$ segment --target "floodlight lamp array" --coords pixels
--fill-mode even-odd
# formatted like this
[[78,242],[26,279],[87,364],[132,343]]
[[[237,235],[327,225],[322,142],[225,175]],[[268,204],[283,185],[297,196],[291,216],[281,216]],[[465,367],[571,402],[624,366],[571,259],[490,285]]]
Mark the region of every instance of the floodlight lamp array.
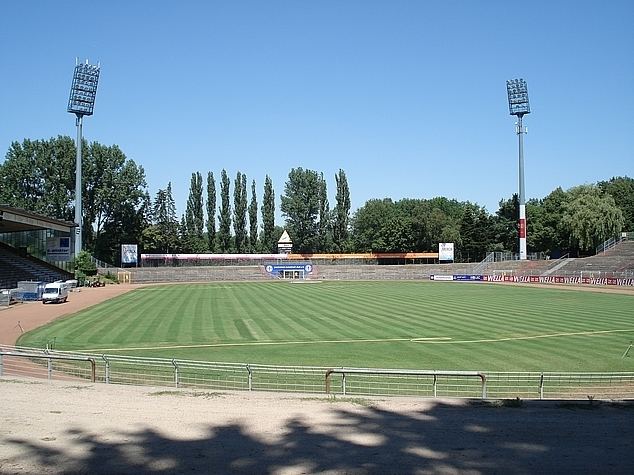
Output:
[[97,88],[100,70],[100,65],[92,65],[87,62],[84,64],[77,64],[74,72],[68,105],[68,112],[74,113],[78,116],[89,116],[93,114],[93,111]]
[[528,96],[527,85],[524,79],[515,79],[511,80],[507,80],[507,88],[509,107],[510,115],[522,116],[522,115],[530,113],[530,108]]

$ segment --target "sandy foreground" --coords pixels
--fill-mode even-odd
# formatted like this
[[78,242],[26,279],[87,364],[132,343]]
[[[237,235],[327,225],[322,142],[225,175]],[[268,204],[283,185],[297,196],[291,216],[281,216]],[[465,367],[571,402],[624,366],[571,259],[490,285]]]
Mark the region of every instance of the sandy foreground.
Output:
[[443,474],[470,473],[528,474],[533,473],[634,473],[634,404],[536,401],[512,403],[404,398],[339,398],[271,393],[225,392],[198,392],[167,389],[0,378],[0,473],[79,473],[260,473],[289,474],[312,473],[439,473]]
[[[63,474],[224,473],[300,474],[305,473],[349,474],[430,473],[448,474],[611,473],[634,474],[634,402],[500,401],[439,400],[416,398],[330,398],[326,396],[252,392],[199,392],[166,388],[131,387],[6,377],[0,378],[0,474],[23,473]],[[0,343],[13,344],[20,332],[136,288],[132,285],[90,289],[72,293],[68,303],[59,305],[24,304],[0,311]]]

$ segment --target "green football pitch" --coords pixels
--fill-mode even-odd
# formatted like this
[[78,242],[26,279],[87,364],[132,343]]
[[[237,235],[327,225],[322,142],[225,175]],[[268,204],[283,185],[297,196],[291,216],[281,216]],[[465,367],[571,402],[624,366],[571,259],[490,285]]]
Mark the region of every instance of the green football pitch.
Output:
[[228,362],[293,365],[506,371],[634,371],[634,348],[627,356],[623,356],[634,337],[634,296],[558,289],[476,283],[404,282],[330,282],[308,283],[269,282],[265,283],[222,283],[150,286],[141,288],[52,323],[23,335],[18,344],[41,347],[53,341],[57,350],[88,350],[98,353]]

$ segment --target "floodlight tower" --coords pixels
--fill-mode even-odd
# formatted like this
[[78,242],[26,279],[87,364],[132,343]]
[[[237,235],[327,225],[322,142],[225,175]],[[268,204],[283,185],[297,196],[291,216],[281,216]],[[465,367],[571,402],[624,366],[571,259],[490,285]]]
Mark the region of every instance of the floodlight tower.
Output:
[[77,138],[76,147],[77,152],[76,159],[76,183],[75,192],[76,196],[75,205],[75,222],[77,225],[75,239],[75,256],[78,255],[82,248],[82,132],[83,116],[92,116],[100,71],[100,65],[90,65],[87,59],[85,63],[79,63],[78,59],[76,62],[70,94],[67,111],[76,115]]
[[525,193],[524,170],[523,143],[523,135],[528,131],[523,127],[522,120],[524,115],[530,113],[527,85],[524,79],[515,79],[511,80],[507,80],[507,89],[510,115],[514,115],[518,117],[518,121],[516,125],[516,133],[519,139],[519,218],[518,222],[519,226],[519,259],[523,260],[527,259],[526,230]]

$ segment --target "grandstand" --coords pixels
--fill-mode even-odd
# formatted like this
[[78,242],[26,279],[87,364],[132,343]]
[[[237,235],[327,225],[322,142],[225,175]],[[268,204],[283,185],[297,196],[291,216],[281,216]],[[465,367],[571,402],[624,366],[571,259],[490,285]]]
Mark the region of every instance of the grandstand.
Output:
[[48,244],[53,240],[61,238],[68,238],[73,232],[76,225],[70,222],[52,219],[42,215],[0,204],[0,288],[8,289],[17,287],[19,281],[51,282],[57,280],[66,280],[74,276],[68,271],[71,252],[70,246],[66,251],[64,257],[48,255],[49,251]]
[[420,254],[413,257],[409,254],[364,254],[336,255],[332,254],[214,255],[142,255],[141,263],[149,266],[121,269],[126,275],[126,281],[136,283],[169,282],[250,281],[267,280],[281,278],[265,270],[268,264],[293,266],[306,264],[312,267],[311,271],[300,277],[315,281],[324,280],[427,280],[433,275],[459,275],[530,276],[544,277],[553,275],[600,278],[611,277],[630,278],[634,276],[634,241],[624,240],[605,252],[593,257],[573,259],[566,257],[555,260],[517,260],[512,254],[492,253],[480,263],[438,263],[436,254]]
[[630,277],[634,277],[634,240],[628,238],[627,233],[625,238],[617,242],[610,248],[594,256],[583,258],[569,258],[565,262],[557,271],[557,273],[564,274],[573,274],[582,276],[594,276],[609,277],[615,275]]
[[11,288],[16,288],[19,281],[31,281],[52,282],[58,280],[66,280],[72,278],[72,274],[62,269],[56,267],[44,261],[28,256],[22,257],[8,246],[4,244],[0,243],[0,288],[6,289]]

